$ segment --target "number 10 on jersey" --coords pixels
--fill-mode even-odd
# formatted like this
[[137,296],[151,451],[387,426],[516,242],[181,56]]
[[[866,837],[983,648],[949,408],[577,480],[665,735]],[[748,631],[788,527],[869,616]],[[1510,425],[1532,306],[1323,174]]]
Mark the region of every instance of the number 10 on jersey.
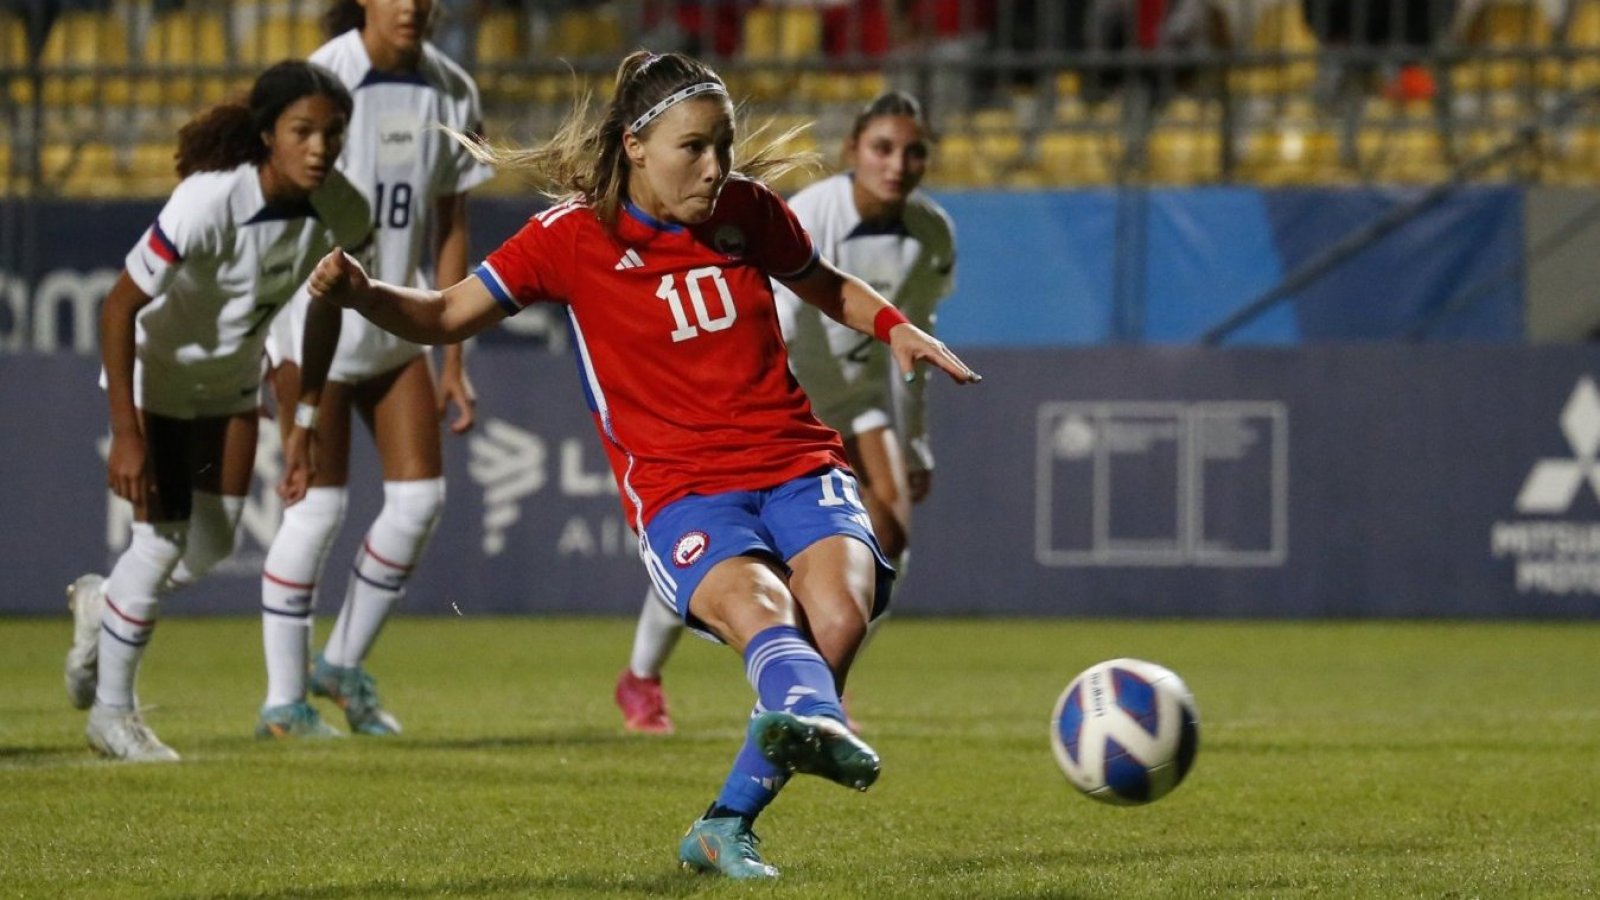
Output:
[[[724,330],[732,326],[737,315],[730,289],[719,267],[709,266],[692,269],[682,276],[685,290],[689,297],[694,323],[690,322],[690,312],[686,307],[677,283],[677,274],[663,274],[655,296],[669,304],[676,326],[670,335],[675,343],[698,337],[701,330],[709,332]],[[704,284],[708,280],[714,284],[716,296],[720,306],[720,313],[713,315],[708,306]]]

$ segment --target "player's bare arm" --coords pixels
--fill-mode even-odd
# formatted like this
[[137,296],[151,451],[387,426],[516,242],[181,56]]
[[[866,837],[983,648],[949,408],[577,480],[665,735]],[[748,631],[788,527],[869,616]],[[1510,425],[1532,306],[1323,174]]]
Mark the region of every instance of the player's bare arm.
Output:
[[308,281],[311,296],[357,312],[384,329],[413,342],[434,345],[460,342],[482,331],[501,320],[505,314],[478,278],[469,277],[442,291],[403,287],[370,279],[359,262],[339,248],[335,248],[319,262]]
[[[866,335],[876,335],[877,316],[885,310],[892,310],[893,306],[863,280],[842,271],[823,258],[803,278],[784,282],[800,298],[850,328]],[[901,317],[902,321],[888,329],[888,344],[899,369],[908,379],[914,376],[916,362],[923,361],[942,369],[958,383],[975,383],[983,379],[962,362],[945,344]]]
[[112,440],[107,465],[108,485],[114,493],[141,508],[145,505],[150,482],[147,472],[145,441],[139,414],[134,401],[133,380],[137,313],[152,301],[124,270],[108,293],[100,316],[102,360],[106,375]]
[[[468,277],[468,238],[466,193],[458,193],[440,198],[434,203],[435,255],[438,283],[454,284]],[[459,413],[449,426],[452,433],[465,434],[475,423],[476,394],[465,366],[465,347],[457,343],[445,346],[437,386],[440,418],[448,415],[448,407],[453,403]]]

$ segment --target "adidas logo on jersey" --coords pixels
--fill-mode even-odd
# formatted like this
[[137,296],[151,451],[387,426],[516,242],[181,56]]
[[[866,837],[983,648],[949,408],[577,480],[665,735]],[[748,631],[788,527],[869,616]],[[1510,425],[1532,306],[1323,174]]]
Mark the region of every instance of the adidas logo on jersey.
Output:
[[629,248],[617,263],[613,269],[619,271],[643,266],[643,261],[634,248]]

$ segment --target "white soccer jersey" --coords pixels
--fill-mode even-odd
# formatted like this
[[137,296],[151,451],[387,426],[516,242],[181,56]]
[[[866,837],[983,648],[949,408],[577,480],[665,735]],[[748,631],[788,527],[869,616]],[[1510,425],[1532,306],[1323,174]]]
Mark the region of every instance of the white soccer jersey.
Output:
[[[442,124],[470,133],[481,127],[478,89],[466,71],[426,42],[417,73],[396,76],[374,70],[358,29],[348,31],[324,44],[308,58],[334,72],[353,94],[354,112],[338,167],[367,197],[373,210],[374,240],[365,261],[373,277],[396,284],[423,287],[429,283],[423,260],[428,256],[429,222],[436,199],[470,190],[492,176],[492,170],[479,163],[435,125]],[[358,382],[390,371],[422,351],[420,347],[388,333],[353,311],[346,312],[330,378],[347,382]],[[299,360],[298,343],[307,297],[302,293],[280,327],[277,350]]]
[[[790,205],[810,233],[820,254],[845,272],[861,278],[902,311],[917,326],[932,333],[938,304],[954,290],[954,228],[946,212],[922,191],[913,192],[899,221],[886,225],[863,222],[852,197],[852,175],[843,172],[806,187],[792,198]],[[775,283],[784,335],[789,347],[791,366],[821,420],[847,437],[896,421],[912,470],[931,469],[933,464],[925,429],[922,377],[906,390],[898,377],[890,378],[892,365],[886,346],[837,322]]]
[[[231,170],[196,173],[184,179],[125,261],[129,276],[152,300],[137,317],[137,359],[153,378],[178,380],[194,388],[223,387],[241,394],[257,386],[268,325],[308,277],[318,260],[336,244],[359,248],[370,230],[370,214],[362,194],[335,171],[304,205],[271,207],[262,193],[257,166],[248,163]],[[181,416],[195,415],[194,409],[165,409],[149,406],[155,412]]]

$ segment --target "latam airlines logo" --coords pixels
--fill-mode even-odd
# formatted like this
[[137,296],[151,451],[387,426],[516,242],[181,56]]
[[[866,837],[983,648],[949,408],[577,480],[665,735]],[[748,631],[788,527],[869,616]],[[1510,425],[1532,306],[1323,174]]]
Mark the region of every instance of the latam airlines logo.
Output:
[[[1559,417],[1559,425],[1572,456],[1536,459],[1513,502],[1516,514],[1533,517],[1493,523],[1491,534],[1491,553],[1495,559],[1508,558],[1515,563],[1515,588],[1519,594],[1600,595],[1600,522],[1571,516],[1586,487],[1594,500],[1600,500],[1600,389],[1587,374],[1578,380]],[[1582,502],[1580,509],[1595,502]]]
[[1592,378],[1585,376],[1578,382],[1561,415],[1560,425],[1573,454],[1571,458],[1540,459],[1528,475],[1516,500],[1515,509],[1523,514],[1558,514],[1569,510],[1583,485],[1587,482],[1600,500],[1600,409],[1600,392]]

